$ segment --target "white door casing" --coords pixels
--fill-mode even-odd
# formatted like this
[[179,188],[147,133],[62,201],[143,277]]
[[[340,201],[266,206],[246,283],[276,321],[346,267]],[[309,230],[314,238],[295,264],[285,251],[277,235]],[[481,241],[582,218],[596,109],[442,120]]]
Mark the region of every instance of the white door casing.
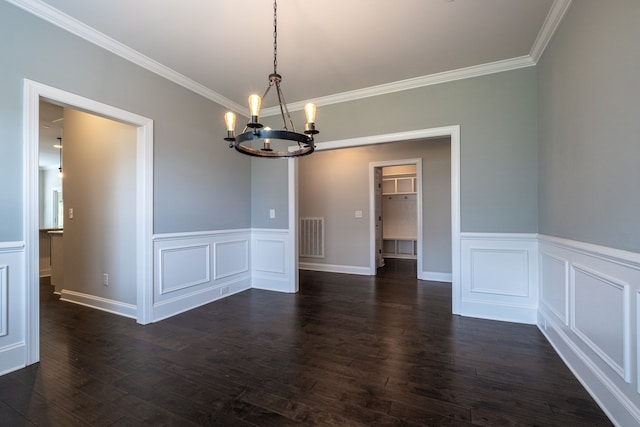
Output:
[[137,127],[136,158],[137,203],[136,208],[136,255],[138,260],[136,273],[137,293],[137,322],[143,324],[149,323],[152,318],[151,313],[153,289],[153,254],[152,250],[153,198],[153,121],[148,118],[55,88],[25,78],[24,83],[23,137],[24,141],[24,207],[25,217],[23,234],[25,239],[25,267],[26,297],[25,317],[26,365],[36,363],[39,359],[39,265],[38,232],[39,226],[38,177],[39,127],[39,102],[41,98],[54,103],[93,113]]

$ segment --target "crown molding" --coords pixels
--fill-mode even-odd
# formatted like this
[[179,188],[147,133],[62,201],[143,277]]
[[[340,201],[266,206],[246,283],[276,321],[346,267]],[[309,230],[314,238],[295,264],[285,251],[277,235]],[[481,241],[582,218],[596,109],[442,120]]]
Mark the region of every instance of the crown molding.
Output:
[[[529,55],[418,77],[321,97],[310,100],[318,106],[323,106],[408,90],[527,67],[534,66],[562,20],[572,0],[555,0],[536,39]],[[37,0],[5,0],[8,2],[46,21],[158,75],[229,109],[239,114],[245,114],[245,107],[131,48],[50,6]],[[302,110],[308,100],[287,104],[290,111]],[[272,116],[280,113],[279,107],[270,107],[262,110],[262,116]]]
[[197,82],[187,77],[127,46],[81,22],[42,2],[35,0],[5,0],[8,2],[54,25],[121,57],[139,66],[221,105],[237,112],[245,111],[244,107]]
[[[360,99],[408,90],[465,79],[532,66],[536,65],[529,55],[519,57],[438,73],[384,84],[322,97],[311,100],[291,103],[287,104],[290,111],[302,110],[307,102],[313,102],[318,106],[322,106],[357,100]],[[280,114],[279,107],[269,107],[261,111],[261,116],[268,116]]]
[[573,0],[554,0],[554,1],[533,45],[529,55],[536,64],[539,61],[543,53],[563,19]]

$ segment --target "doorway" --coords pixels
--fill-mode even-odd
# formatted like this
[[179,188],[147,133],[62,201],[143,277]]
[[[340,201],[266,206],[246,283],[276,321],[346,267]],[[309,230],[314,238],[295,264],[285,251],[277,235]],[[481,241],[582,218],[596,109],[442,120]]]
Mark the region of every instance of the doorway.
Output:
[[24,155],[25,208],[26,219],[24,224],[26,277],[27,288],[26,297],[26,365],[36,363],[40,359],[39,336],[39,237],[38,164],[39,142],[39,102],[43,100],[59,105],[90,113],[136,127],[135,173],[136,187],[135,221],[136,283],[136,298],[135,315],[137,322],[143,324],[151,322],[152,284],[152,244],[153,202],[152,198],[153,186],[153,123],[150,119],[58,89],[25,79],[24,84],[24,119],[25,151]]
[[370,247],[373,252],[370,255],[371,265],[375,266],[375,270],[383,266],[386,258],[417,260],[415,276],[419,278],[422,267],[422,158],[411,159],[371,162],[369,166],[370,181],[369,185],[370,215]]
[[[321,143],[316,144],[316,151],[331,150],[343,148],[357,147],[406,141],[426,140],[437,138],[449,138],[450,144],[450,214],[451,272],[449,278],[452,285],[452,314],[459,314],[461,293],[460,237],[460,125],[376,135]],[[289,234],[291,251],[292,273],[291,286],[292,292],[296,292],[299,286],[297,279],[299,275],[297,259],[297,244],[299,233],[297,221],[298,215],[298,159],[288,159],[288,178]],[[369,265],[369,275],[376,275],[375,253],[371,249],[372,256]],[[375,231],[371,231],[369,236],[375,236]],[[376,242],[371,242],[369,247],[374,247]]]

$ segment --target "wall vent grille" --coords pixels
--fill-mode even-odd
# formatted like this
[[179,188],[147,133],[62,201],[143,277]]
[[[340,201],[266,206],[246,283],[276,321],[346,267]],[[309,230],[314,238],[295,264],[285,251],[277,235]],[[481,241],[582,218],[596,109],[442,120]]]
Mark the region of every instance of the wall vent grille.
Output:
[[299,247],[299,253],[300,257],[319,258],[324,258],[324,236],[325,232],[324,221],[324,217],[300,217],[300,230],[299,234],[300,238]]

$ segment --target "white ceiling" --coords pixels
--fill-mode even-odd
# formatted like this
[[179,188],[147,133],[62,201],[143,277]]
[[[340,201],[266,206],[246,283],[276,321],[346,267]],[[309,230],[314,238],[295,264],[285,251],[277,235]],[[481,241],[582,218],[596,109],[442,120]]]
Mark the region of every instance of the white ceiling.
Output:
[[[338,94],[350,93],[354,98],[374,94],[380,85],[392,85],[411,79],[411,84],[429,84],[429,77],[453,74],[458,70],[501,61],[495,70],[534,65],[571,0],[290,0],[279,0],[278,5],[278,72],[283,75],[283,90],[289,104],[311,100],[330,102]],[[268,82],[267,77],[273,69],[273,4],[271,0],[180,0],[7,0],[110,49],[234,109],[245,109],[247,96],[252,93],[262,94]],[[266,99],[265,106],[273,105],[275,100]]]

